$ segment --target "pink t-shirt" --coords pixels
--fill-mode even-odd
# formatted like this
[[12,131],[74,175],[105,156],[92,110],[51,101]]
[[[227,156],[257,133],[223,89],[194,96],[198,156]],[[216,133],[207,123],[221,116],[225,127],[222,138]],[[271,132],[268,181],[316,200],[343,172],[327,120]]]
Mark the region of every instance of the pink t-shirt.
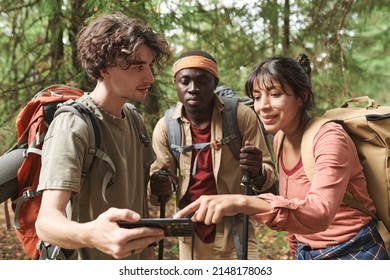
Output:
[[290,170],[283,169],[282,160],[279,161],[279,191],[280,195],[266,194],[259,195],[259,197],[269,202],[272,208],[269,212],[253,215],[254,219],[266,225],[272,229],[280,231],[288,231],[291,238],[293,234],[298,241],[309,244],[314,249],[326,248],[348,240],[355,236],[361,228],[370,221],[371,217],[344,204],[340,205],[346,190],[350,192],[353,196],[375,214],[375,207],[367,192],[365,179],[354,144],[348,135],[339,124],[331,122],[322,126],[314,139],[313,147],[315,160],[314,174],[312,184],[307,177],[300,161],[297,166]]

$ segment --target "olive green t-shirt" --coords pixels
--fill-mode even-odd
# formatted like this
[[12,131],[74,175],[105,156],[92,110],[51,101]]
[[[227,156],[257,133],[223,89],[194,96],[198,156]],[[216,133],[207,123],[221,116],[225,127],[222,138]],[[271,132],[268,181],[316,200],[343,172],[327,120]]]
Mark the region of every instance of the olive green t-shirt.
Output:
[[[85,95],[81,98],[82,102],[94,110],[101,128],[102,136],[102,150],[109,156],[115,167],[114,183],[103,189],[104,176],[111,170],[106,162],[100,159],[96,158],[90,171],[85,178],[81,187],[81,171],[88,152],[89,140],[90,135],[87,124],[80,118],[72,113],[63,113],[54,119],[45,138],[42,157],[42,166],[38,190],[42,191],[46,189],[69,190],[78,196],[79,205],[77,220],[82,223],[96,219],[100,214],[112,207],[127,208],[137,212],[143,216],[146,191],[145,182],[145,168],[149,168],[155,157],[151,144],[146,146],[140,141],[139,132],[131,114],[124,107],[125,119],[115,119],[95,106],[89,96]],[[111,259],[113,258],[95,249],[86,248],[81,250],[81,259]],[[137,259],[147,257],[138,255],[129,257]]]

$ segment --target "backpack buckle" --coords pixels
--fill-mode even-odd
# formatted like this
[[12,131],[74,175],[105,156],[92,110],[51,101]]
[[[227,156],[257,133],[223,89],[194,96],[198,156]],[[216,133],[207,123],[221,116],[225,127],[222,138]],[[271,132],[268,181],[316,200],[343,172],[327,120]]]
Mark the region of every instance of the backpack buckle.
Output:
[[213,149],[218,150],[219,150],[222,144],[222,143],[223,142],[219,141],[213,140],[215,141],[210,142],[210,145]]
[[27,190],[23,192],[23,197],[27,199],[28,198],[29,198],[33,197],[38,196],[38,192],[36,190],[30,189],[31,190]]

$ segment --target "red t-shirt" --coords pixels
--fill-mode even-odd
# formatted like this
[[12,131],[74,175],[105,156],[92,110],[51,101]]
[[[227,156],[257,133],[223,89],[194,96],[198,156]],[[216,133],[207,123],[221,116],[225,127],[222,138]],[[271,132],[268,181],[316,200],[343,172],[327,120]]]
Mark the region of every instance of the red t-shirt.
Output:
[[[202,195],[213,195],[217,194],[217,190],[212,167],[212,158],[211,149],[208,148],[203,150],[193,150],[192,157],[192,162],[191,171],[195,163],[196,165],[196,175],[191,175],[188,189],[183,198],[184,205],[187,205],[197,199]],[[216,225],[206,225],[202,222],[197,222],[195,225],[195,231],[198,236],[203,242],[208,243],[214,242]],[[199,143],[210,142],[211,136],[211,124],[204,128],[203,130],[191,125],[191,130],[193,143]],[[198,155],[197,162],[194,161]]]

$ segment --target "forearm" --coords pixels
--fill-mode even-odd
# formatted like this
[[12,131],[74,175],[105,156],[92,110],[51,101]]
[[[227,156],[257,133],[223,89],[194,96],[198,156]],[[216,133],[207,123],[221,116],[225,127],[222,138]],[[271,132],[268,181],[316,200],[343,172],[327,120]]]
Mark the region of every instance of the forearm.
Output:
[[270,203],[256,196],[243,196],[241,195],[235,199],[237,206],[237,213],[243,213],[247,215],[253,215],[270,211],[271,209]]
[[88,223],[82,224],[72,221],[65,217],[62,213],[54,211],[43,213],[41,212],[37,220],[36,225],[37,234],[41,240],[54,245],[67,249],[76,249],[84,247],[91,247],[91,244],[89,244],[90,234],[93,230],[89,229]]

